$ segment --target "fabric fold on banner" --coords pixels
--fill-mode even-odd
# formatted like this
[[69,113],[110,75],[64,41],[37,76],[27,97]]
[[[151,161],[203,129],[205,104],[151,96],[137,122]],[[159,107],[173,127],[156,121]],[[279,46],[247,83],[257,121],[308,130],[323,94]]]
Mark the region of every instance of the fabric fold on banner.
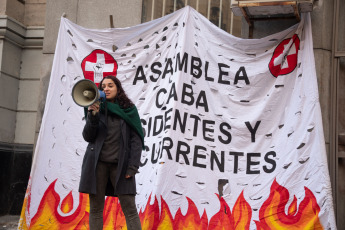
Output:
[[[136,201],[143,229],[336,229],[328,170],[313,50],[310,14],[302,14],[299,23],[281,32],[259,39],[243,39],[235,37],[217,27],[191,7],[186,7],[161,18],[128,28],[94,29],[84,28],[62,17],[60,27],[43,118],[35,152],[31,174],[21,216],[20,229],[36,229],[42,226],[59,229],[78,229],[88,225],[89,206],[87,194],[78,193],[81,167],[87,143],[83,139],[81,133],[85,123],[83,109],[74,103],[70,93],[73,87],[80,79],[88,79],[98,84],[105,76],[114,75],[120,80],[127,94],[137,107],[145,137],[145,147],[142,153],[140,172],[136,175],[137,187]],[[126,224],[117,198],[106,197],[104,227],[115,229]]]

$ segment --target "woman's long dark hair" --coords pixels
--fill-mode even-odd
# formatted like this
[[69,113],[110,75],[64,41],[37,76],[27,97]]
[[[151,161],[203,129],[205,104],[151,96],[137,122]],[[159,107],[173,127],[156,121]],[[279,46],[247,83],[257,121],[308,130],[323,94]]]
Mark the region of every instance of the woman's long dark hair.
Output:
[[114,76],[109,75],[109,76],[104,77],[102,80],[99,84],[99,89],[103,91],[102,84],[104,79],[111,79],[115,84],[117,88],[117,94],[115,98],[115,100],[120,106],[120,107],[125,109],[134,106],[133,102],[129,99],[124,90],[122,86],[120,81]]

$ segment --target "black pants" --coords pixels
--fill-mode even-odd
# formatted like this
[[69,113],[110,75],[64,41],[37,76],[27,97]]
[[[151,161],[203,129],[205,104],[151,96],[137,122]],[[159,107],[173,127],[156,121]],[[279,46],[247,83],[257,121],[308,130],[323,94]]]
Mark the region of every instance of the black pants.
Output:
[[[98,162],[96,171],[97,185],[97,194],[89,194],[90,202],[90,209],[89,222],[90,230],[103,230],[103,214],[105,198],[105,191],[109,176],[114,187],[115,181],[117,168],[117,164],[108,163],[104,162]],[[119,198],[122,210],[125,216],[127,227],[128,230],[141,230],[141,225],[139,217],[135,203],[135,195],[119,195],[118,198]]]

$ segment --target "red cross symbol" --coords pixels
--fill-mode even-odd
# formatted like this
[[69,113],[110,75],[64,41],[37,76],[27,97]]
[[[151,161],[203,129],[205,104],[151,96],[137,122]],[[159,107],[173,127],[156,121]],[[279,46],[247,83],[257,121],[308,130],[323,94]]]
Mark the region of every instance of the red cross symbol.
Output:
[[88,79],[92,81],[97,85],[98,85],[103,78],[109,75],[117,76],[116,75],[118,66],[116,60],[108,53],[102,50],[98,49],[97,49],[93,51],[90,54],[84,58],[81,64],[85,79]]
[[277,77],[280,75],[285,75],[290,73],[296,68],[298,59],[298,53],[300,41],[297,35],[295,34],[292,38],[286,39],[281,42],[275,49],[272,57],[269,63],[269,69],[273,76]]

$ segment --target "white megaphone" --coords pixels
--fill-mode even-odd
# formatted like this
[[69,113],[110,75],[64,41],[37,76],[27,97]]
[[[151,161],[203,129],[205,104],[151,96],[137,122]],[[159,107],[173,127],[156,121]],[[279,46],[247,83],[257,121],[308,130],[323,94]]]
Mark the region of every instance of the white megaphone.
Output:
[[94,82],[90,80],[86,79],[82,79],[75,84],[72,89],[72,97],[75,103],[80,106],[85,107],[87,107],[93,104],[97,101],[101,100],[105,100],[106,97],[104,92],[99,90]]

